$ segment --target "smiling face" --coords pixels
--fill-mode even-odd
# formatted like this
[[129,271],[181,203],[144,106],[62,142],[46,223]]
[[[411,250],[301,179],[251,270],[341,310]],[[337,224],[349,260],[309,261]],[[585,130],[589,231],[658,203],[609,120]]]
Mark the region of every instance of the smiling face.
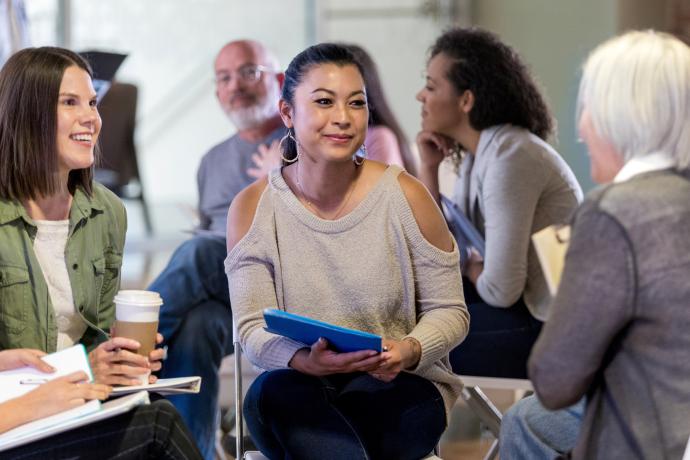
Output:
[[429,60],[427,67],[426,85],[419,92],[416,97],[422,104],[422,129],[453,137],[462,124],[469,124],[469,109],[465,112],[462,99],[446,76],[453,61],[441,52]]
[[56,141],[58,153],[58,169],[61,175],[66,175],[72,170],[89,168],[94,163],[94,150],[101,127],[101,120],[96,105],[96,93],[93,88],[91,78],[86,71],[76,66],[70,66],[64,72],[59,91],[57,111],[57,137]]
[[305,74],[294,93],[294,103],[291,107],[286,101],[281,100],[281,115],[286,126],[294,128],[300,151],[313,159],[320,157],[331,161],[350,160],[355,151],[364,143],[368,120],[368,109],[364,82],[356,65],[339,65],[328,63],[314,66]]
[[265,49],[256,43],[248,41],[237,41],[226,45],[219,53],[214,64],[214,68],[216,83],[216,95],[223,110],[236,127],[241,130],[256,127],[275,115],[280,94],[280,74],[274,69]]

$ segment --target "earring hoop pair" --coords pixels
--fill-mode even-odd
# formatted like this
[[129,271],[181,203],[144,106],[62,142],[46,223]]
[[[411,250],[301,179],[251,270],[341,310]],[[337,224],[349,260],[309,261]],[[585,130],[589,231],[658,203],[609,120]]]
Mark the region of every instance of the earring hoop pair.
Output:
[[[289,164],[293,163],[298,160],[300,155],[299,146],[293,133],[292,128],[288,128],[286,133],[281,139],[279,143],[279,149],[281,153],[281,157],[283,161]],[[297,153],[295,157],[291,159],[286,158],[284,152],[283,148],[283,144],[287,139],[291,139],[295,145],[296,153]]]

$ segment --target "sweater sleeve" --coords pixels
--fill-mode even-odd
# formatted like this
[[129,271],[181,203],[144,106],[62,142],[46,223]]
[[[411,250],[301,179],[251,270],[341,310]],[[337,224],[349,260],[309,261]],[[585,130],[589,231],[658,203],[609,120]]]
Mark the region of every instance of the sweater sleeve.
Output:
[[[455,241],[452,253],[443,251],[427,241],[422,234],[409,207],[405,200],[402,220],[409,239],[412,267],[414,274],[417,324],[407,336],[414,338],[420,343],[422,352],[418,365],[412,372],[422,371],[443,358],[465,338],[468,332],[470,318],[465,304],[462,286],[462,279],[459,267],[459,252]],[[401,195],[401,201],[406,199]]]
[[589,203],[578,214],[573,227],[572,236],[558,293],[552,307],[552,313],[533,349],[529,362],[529,374],[540,400],[548,409],[558,409],[573,404],[586,394],[605,361],[610,348],[617,335],[633,317],[635,293],[634,256],[624,229],[612,216],[600,211]]
[[290,360],[299,349],[304,348],[304,344],[265,331],[265,322],[263,316],[263,308],[278,308],[274,275],[274,267],[265,253],[256,242],[253,226],[250,231],[229,253],[225,261],[225,269],[228,280],[234,326],[234,331],[238,334],[242,349],[251,363],[265,370],[287,368]]
[[531,154],[516,143],[514,152],[503,152],[488,167],[482,186],[483,213],[485,220],[485,239],[486,245],[483,271],[477,280],[477,290],[483,300],[492,305],[499,307],[508,307],[517,302],[524,290],[527,278],[528,252],[536,208],[546,180],[543,166],[538,156]]

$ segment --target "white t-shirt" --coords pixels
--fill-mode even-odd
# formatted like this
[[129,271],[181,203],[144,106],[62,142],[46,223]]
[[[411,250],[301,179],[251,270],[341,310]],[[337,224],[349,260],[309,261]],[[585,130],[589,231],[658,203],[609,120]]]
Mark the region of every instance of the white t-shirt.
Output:
[[69,220],[56,221],[36,220],[37,232],[34,242],[34,251],[38,260],[46,282],[54,310],[58,334],[57,351],[75,345],[83,335],[87,328],[86,324],[75,309],[72,291],[67,269],[65,249],[69,234]]

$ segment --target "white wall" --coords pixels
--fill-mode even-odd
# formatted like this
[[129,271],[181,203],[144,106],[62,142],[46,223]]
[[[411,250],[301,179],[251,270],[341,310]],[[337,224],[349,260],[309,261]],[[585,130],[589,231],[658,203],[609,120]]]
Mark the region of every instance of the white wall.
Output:
[[[230,39],[251,38],[262,41],[275,51],[283,64],[305,46],[305,0],[264,0],[253,2],[238,0],[118,0],[106,1],[72,0],[72,30],[70,48],[77,50],[96,48],[130,53],[117,75],[118,80],[136,83],[140,90],[137,139],[143,181],[150,202],[196,204],[196,172],[201,156],[212,146],[232,134],[234,129],[217,105],[214,94],[212,63],[219,48]],[[54,29],[46,33],[35,34],[34,45],[54,44]],[[54,3],[40,0],[35,8],[43,8],[39,19],[54,10]],[[41,21],[49,28],[53,19]]]
[[589,162],[584,145],[578,143],[575,125],[575,105],[581,65],[587,54],[599,43],[617,32],[617,0],[611,0],[480,0],[475,2],[475,23],[499,34],[502,39],[518,50],[542,86],[558,123],[557,138],[551,142],[573,169],[584,189],[589,189],[592,185],[589,173]]

